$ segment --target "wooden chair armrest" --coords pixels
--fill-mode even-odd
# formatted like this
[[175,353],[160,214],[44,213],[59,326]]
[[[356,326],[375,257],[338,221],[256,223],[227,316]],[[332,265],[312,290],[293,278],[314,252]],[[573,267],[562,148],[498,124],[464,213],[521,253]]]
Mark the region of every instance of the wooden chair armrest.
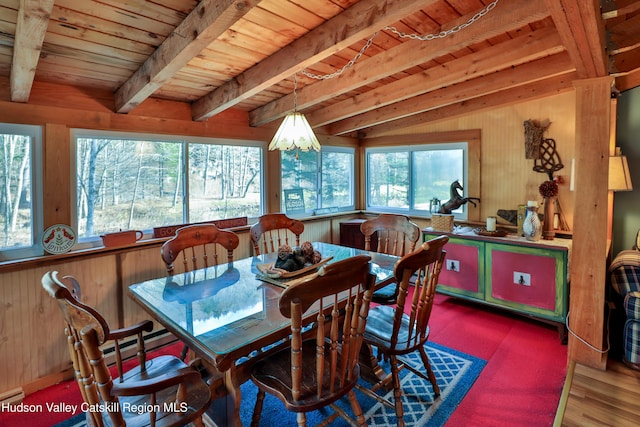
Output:
[[116,340],[135,335],[142,332],[151,332],[153,329],[153,322],[149,320],[145,320],[137,324],[128,327],[112,330],[111,330],[109,335],[109,339]]
[[185,367],[178,370],[150,379],[146,380],[128,381],[124,383],[114,383],[111,392],[112,396],[132,396],[150,394],[156,393],[162,390],[179,384],[194,383],[202,380],[200,373],[189,367]]

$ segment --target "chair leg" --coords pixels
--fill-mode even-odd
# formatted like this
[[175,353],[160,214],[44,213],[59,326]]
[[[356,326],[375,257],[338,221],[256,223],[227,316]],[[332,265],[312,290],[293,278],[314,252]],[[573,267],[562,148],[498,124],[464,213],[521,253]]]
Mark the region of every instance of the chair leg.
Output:
[[300,412],[298,413],[297,414],[297,423],[298,427],[306,427],[306,415],[304,412]]
[[402,394],[397,357],[394,355],[390,355],[391,368],[394,392],[394,401],[398,427],[404,427],[405,425],[403,417],[404,413],[402,402]]
[[251,424],[252,427],[258,427],[261,416],[263,406],[263,402],[265,397],[265,392],[259,388],[257,393],[256,400],[252,417]]
[[195,420],[192,422],[193,426],[198,427],[206,427],[206,426],[202,418],[203,417],[199,417],[199,418]]
[[355,393],[352,389],[348,394],[348,398],[355,418],[356,418],[358,425],[362,427],[366,427],[367,425],[364,415]]
[[435,397],[440,396],[440,389],[437,383],[437,380],[433,371],[430,364],[426,351],[424,347],[420,347],[419,349],[422,360],[428,375],[429,381],[431,382],[434,392]]

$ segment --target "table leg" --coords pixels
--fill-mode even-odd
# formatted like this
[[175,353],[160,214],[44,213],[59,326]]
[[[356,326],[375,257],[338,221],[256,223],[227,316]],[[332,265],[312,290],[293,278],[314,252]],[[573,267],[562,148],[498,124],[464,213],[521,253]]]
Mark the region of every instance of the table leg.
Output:
[[236,373],[236,368],[234,364],[228,370],[224,372],[225,378],[225,385],[227,392],[227,409],[229,425],[231,427],[233,426],[240,427],[242,426],[240,418],[240,408],[241,398],[240,385]]
[[381,367],[371,345],[364,343],[361,348],[359,358],[360,372],[360,376],[369,383],[379,385],[375,388],[383,387],[387,391],[392,390],[391,378]]
[[205,363],[207,374],[205,377],[210,386],[212,397],[212,403],[207,411],[207,415],[216,427],[241,427],[240,412],[240,406],[241,398],[240,385],[242,381],[239,381],[237,369],[234,365],[226,371],[221,372],[211,365]]

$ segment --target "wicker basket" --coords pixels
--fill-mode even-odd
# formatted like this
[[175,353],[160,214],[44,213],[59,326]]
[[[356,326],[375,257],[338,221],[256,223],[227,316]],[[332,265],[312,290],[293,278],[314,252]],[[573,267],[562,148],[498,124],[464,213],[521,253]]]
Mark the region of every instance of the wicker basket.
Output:
[[431,219],[431,224],[432,228],[436,231],[442,231],[449,232],[453,231],[453,224],[454,214],[432,214]]

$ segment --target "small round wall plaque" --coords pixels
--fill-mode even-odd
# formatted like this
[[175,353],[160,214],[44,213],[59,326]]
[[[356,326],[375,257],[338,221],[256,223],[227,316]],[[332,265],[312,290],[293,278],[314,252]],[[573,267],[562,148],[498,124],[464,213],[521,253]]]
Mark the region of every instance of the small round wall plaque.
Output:
[[45,251],[51,254],[61,254],[70,251],[76,243],[76,234],[70,226],[63,224],[55,224],[45,230],[42,239],[42,244]]

